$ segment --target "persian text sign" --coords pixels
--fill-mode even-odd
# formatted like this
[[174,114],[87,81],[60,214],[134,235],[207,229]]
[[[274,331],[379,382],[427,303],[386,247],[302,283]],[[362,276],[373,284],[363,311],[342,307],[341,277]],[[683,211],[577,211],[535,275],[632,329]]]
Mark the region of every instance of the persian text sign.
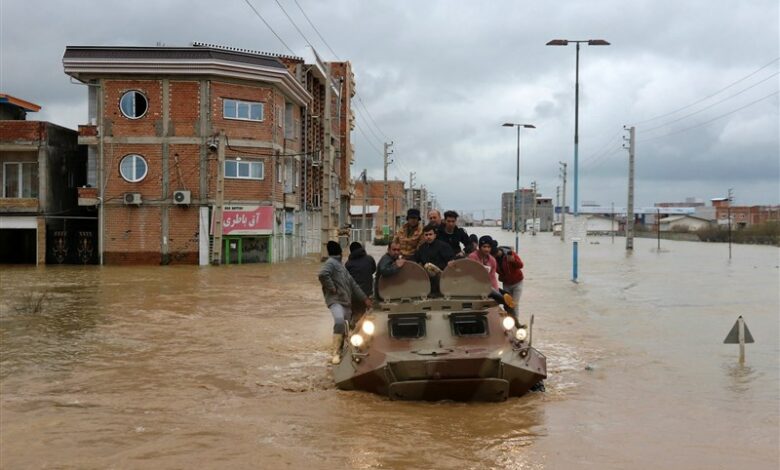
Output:
[[[271,234],[273,229],[273,218],[274,210],[272,206],[239,206],[232,205],[224,207],[222,218],[222,235],[254,235]],[[212,233],[215,225],[212,222]]]

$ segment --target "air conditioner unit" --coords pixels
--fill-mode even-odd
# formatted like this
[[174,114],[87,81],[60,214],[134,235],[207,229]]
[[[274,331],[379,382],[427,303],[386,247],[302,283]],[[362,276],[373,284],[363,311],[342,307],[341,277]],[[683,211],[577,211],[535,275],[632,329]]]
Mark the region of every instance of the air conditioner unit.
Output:
[[142,202],[142,198],[140,193],[125,193],[124,196],[124,201],[125,205],[140,205]]
[[191,202],[191,191],[187,190],[176,190],[173,194],[173,200],[174,204],[179,205],[189,205]]

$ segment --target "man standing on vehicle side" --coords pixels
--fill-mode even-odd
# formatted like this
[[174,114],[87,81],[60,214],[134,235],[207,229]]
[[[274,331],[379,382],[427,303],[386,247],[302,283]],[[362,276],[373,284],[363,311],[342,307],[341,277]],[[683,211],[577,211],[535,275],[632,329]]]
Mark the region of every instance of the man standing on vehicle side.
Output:
[[351,318],[351,307],[353,299],[365,304],[366,308],[371,308],[372,303],[342,264],[342,249],[336,241],[328,241],[327,246],[328,257],[321,269],[318,276],[322,289],[325,301],[334,319],[332,343],[332,364],[336,365],[341,362],[341,349],[344,336],[347,332],[347,323]]

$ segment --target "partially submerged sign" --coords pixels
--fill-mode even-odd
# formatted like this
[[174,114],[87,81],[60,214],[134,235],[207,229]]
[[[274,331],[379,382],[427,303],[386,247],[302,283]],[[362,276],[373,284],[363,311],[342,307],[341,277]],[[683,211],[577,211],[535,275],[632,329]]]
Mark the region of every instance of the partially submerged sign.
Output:
[[[724,340],[724,344],[754,343],[754,339],[741,315],[737,320],[725,339]],[[740,337],[739,332],[740,322],[742,323],[743,329],[743,341],[740,341]]]

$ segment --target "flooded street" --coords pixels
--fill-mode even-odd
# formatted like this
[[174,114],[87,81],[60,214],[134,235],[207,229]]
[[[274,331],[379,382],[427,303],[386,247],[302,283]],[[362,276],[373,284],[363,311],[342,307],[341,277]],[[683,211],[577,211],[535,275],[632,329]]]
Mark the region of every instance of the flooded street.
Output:
[[[533,469],[552,468],[776,469],[780,460],[780,250],[772,246],[734,246],[730,262],[727,245],[662,241],[662,252],[655,252],[656,240],[636,239],[634,254],[625,254],[625,239],[591,238],[580,246],[580,284],[571,283],[571,245],[546,233],[520,238],[526,276],[521,304],[522,319],[535,314],[534,345],[548,357],[547,391],[499,403],[397,402],[362,392],[347,392],[334,389],[327,364],[332,319],[323,302],[316,276],[320,263],[312,257],[279,265],[131,267],[0,267],[0,380],[0,467],[7,468],[373,468]],[[745,365],[738,364],[738,346],[722,344],[738,315],[743,315],[756,343],[747,346]],[[476,228],[474,233],[494,235],[503,244],[513,244],[513,233]],[[384,248],[372,249],[378,259]]]

